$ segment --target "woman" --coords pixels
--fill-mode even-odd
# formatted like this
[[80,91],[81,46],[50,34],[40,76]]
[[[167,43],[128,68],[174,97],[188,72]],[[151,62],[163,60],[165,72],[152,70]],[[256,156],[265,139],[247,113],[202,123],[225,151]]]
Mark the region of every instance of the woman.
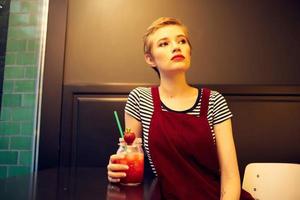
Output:
[[[243,190],[241,194],[241,186],[235,147],[232,134],[231,119],[232,115],[228,108],[224,97],[219,93],[205,88],[199,89],[190,86],[186,80],[186,73],[190,66],[191,56],[191,45],[186,27],[176,19],[170,18],[158,18],[148,29],[144,37],[144,53],[146,62],[157,72],[160,78],[159,87],[147,88],[135,88],[130,94],[125,109],[125,126],[130,128],[136,133],[137,137],[142,137],[146,153],[154,174],[158,176],[164,199],[227,199],[231,200],[238,199],[253,199],[250,195]],[[114,160],[119,159],[119,155],[112,155],[108,167],[108,179],[112,182],[117,182],[127,174],[118,171],[127,169],[127,165],[112,164]]]

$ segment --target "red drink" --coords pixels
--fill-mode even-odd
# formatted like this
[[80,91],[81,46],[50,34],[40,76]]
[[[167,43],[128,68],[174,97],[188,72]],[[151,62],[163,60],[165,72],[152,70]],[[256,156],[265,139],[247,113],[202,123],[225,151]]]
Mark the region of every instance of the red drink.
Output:
[[119,163],[122,164],[128,165],[129,169],[124,171],[126,173],[126,177],[125,177],[121,179],[121,183],[133,185],[141,183],[143,179],[144,167],[144,156],[142,153],[138,152],[134,152],[132,153],[128,153],[126,154],[124,159],[119,160]]
[[136,140],[136,142],[131,145],[127,145],[126,143],[122,142],[120,142],[120,146],[117,153],[120,154],[124,154],[124,158],[123,159],[119,159],[116,163],[128,165],[129,169],[123,171],[126,173],[126,177],[122,178],[120,182],[123,184],[130,185],[136,185],[142,182],[143,178],[144,170],[144,154],[142,149],[140,140]]

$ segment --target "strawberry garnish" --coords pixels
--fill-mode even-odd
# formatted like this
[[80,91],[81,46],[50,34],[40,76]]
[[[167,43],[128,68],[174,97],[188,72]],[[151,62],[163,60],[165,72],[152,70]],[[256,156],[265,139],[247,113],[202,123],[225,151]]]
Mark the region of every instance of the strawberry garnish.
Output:
[[135,133],[130,130],[132,129],[127,128],[124,134],[124,139],[127,144],[127,145],[131,145],[135,139]]

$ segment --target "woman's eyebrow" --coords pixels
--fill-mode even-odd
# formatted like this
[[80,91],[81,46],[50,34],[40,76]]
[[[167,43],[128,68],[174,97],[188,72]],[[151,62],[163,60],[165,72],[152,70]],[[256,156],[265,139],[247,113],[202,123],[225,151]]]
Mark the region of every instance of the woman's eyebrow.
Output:
[[183,37],[186,38],[186,36],[182,34],[178,35],[177,34],[177,38]]
[[156,42],[159,43],[161,41],[167,40],[169,38],[165,37],[160,39]]
[[[158,43],[165,40],[168,40],[168,37],[165,37],[160,39],[156,42]],[[176,38],[178,38],[182,37],[186,38],[187,37],[183,34],[179,34],[181,35],[177,35]]]

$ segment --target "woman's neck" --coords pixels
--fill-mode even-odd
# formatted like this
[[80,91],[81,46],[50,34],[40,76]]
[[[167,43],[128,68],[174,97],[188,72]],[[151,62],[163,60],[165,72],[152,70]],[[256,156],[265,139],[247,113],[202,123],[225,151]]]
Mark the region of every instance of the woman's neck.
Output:
[[159,89],[162,94],[163,95],[170,98],[173,98],[185,95],[188,92],[193,88],[191,86],[187,84],[186,79],[186,77],[184,73],[169,77],[167,77],[161,76],[160,85]]

